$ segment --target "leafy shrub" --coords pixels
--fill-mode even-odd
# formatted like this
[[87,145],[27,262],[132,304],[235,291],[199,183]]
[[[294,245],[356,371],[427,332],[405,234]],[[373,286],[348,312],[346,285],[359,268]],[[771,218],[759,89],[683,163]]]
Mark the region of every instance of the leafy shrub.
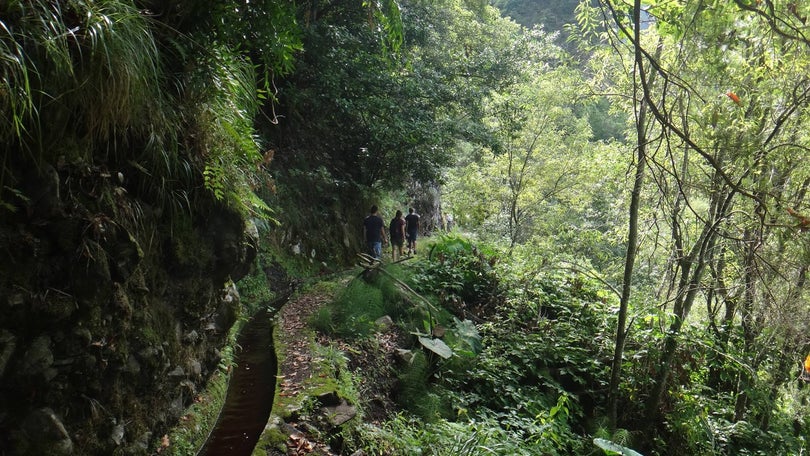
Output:
[[503,296],[497,275],[493,267],[497,259],[493,254],[486,254],[468,240],[454,234],[443,234],[430,250],[429,261],[418,264],[420,269],[414,277],[416,288],[423,292],[438,293],[440,303],[458,316],[463,317],[468,311],[479,316],[491,314]]
[[[483,350],[465,371],[455,370],[444,378],[452,404],[479,419],[483,416],[495,418],[501,427],[512,430],[543,450],[537,454],[574,454],[587,445],[574,430],[582,432],[589,426],[588,422],[596,413],[607,387],[611,352],[610,321],[597,286],[574,275],[534,276],[520,287],[524,294],[511,289],[510,300],[498,307],[498,312],[480,327],[483,338]],[[554,318],[537,317],[542,307]],[[505,277],[504,282],[509,283],[515,278]],[[544,436],[538,441],[534,442],[534,436]]]
[[331,306],[332,314],[332,322],[334,326],[334,333],[341,336],[350,337],[362,337],[372,333],[376,329],[375,320],[385,314],[382,291],[378,287],[363,280],[353,280],[348,285],[338,296]]
[[424,352],[416,351],[410,365],[405,367],[399,377],[399,393],[396,399],[408,411],[428,422],[433,422],[438,419],[449,415],[449,409],[440,396],[428,386],[432,373],[431,364]]
[[523,455],[540,454],[527,448],[492,420],[468,421],[462,422],[440,421],[429,423],[400,414],[392,420],[386,422],[382,428],[368,425],[358,428],[358,433],[363,442],[362,447],[373,454],[406,455],[467,456],[488,454],[511,455]]

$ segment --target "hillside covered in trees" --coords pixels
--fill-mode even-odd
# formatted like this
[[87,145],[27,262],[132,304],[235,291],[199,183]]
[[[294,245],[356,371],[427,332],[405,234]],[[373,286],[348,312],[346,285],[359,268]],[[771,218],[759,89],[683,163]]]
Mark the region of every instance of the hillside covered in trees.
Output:
[[[0,3],[0,339],[0,455],[196,454],[195,442],[179,442],[171,430],[189,419],[188,407],[232,372],[236,335],[247,319],[301,282],[329,299],[305,321],[329,385],[359,411],[357,418],[326,439],[340,454],[494,454],[795,455],[807,452],[810,336],[806,276],[810,267],[809,138],[810,5],[799,2],[748,1],[549,2],[460,0],[302,1],[109,0],[105,2],[33,0]],[[411,206],[422,216],[419,255],[394,264],[390,251],[360,275],[356,254],[366,251],[361,222],[374,204],[385,221]],[[377,401],[362,372],[390,380],[391,397]],[[374,358],[394,341],[403,346],[396,364]],[[283,452],[265,435],[264,455]],[[380,337],[379,318],[395,329]]]

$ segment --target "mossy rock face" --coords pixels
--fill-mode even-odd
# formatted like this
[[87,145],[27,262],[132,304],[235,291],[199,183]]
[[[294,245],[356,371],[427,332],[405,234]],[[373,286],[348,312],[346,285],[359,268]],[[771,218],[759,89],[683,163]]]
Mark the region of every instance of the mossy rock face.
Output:
[[[0,246],[7,255],[0,264],[0,393],[0,453],[19,455],[70,454],[97,455],[122,454],[146,454],[174,423],[216,367],[218,349],[222,347],[239,308],[239,294],[224,290],[230,270],[245,269],[246,251],[235,248],[236,243],[244,244],[244,225],[239,217],[205,198],[181,220],[167,220],[153,211],[142,211],[136,224],[126,208],[149,207],[149,203],[137,201],[101,170],[85,167],[78,171],[67,166],[48,175],[53,188],[45,192],[48,210],[22,210],[0,216]],[[35,430],[56,429],[62,426],[68,438],[42,439]]]
[[166,239],[167,259],[167,265],[172,276],[180,278],[185,278],[194,276],[197,272],[211,267],[213,256],[210,245],[203,244],[193,231],[181,231],[173,233],[174,235]]
[[290,431],[286,426],[283,420],[276,416],[271,416],[254,449],[253,455],[259,456],[265,456],[271,454],[287,454],[287,444],[289,437]]
[[52,409],[46,407],[31,411],[22,422],[21,430],[15,433],[15,437],[28,454],[40,454],[46,456],[66,456],[74,454],[75,446],[61,419]]

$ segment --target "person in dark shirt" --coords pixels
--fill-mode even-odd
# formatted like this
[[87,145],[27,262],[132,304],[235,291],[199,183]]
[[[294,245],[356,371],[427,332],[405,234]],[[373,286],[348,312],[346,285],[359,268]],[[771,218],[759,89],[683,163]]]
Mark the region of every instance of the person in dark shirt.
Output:
[[380,259],[382,249],[382,245],[385,240],[384,222],[377,213],[378,209],[376,205],[373,205],[370,210],[371,213],[365,218],[363,223],[364,229],[364,239],[372,256],[376,259]]
[[418,235],[419,225],[419,221],[420,217],[415,213],[413,208],[409,208],[409,214],[405,217],[406,227],[406,231],[408,242],[408,253],[416,255],[416,242]]
[[406,223],[403,218],[403,214],[401,210],[397,210],[395,216],[391,221],[389,225],[389,233],[392,249],[392,260],[397,261],[399,256],[403,256],[403,247],[405,236],[405,227]]

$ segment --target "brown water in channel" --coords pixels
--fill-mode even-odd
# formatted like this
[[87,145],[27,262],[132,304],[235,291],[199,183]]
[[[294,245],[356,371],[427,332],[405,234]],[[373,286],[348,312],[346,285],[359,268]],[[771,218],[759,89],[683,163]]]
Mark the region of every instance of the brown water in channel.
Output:
[[265,426],[272,408],[275,389],[275,378],[277,371],[277,362],[272,342],[272,326],[271,311],[263,310],[246,323],[239,336],[237,341],[241,349],[236,356],[236,366],[231,377],[224,405],[217,422],[206,442],[196,456],[250,456]]

